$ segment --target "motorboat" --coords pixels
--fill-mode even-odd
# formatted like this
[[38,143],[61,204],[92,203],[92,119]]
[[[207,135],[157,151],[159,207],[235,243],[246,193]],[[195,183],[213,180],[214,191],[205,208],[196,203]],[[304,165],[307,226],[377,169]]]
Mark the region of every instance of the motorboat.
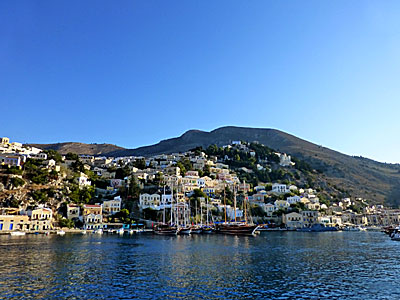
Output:
[[21,231],[13,231],[15,232],[10,232],[10,235],[13,236],[22,236],[26,235],[26,233]]
[[56,232],[57,234],[58,235],[62,235],[60,236],[65,235],[65,231],[61,230],[60,230]]

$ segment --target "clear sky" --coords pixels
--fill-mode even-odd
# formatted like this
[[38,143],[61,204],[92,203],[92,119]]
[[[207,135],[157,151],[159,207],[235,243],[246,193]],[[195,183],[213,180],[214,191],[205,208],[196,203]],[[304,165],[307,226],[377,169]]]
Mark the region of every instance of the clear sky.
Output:
[[130,148],[156,143],[162,139],[178,136],[189,129],[211,130],[224,125],[276,128],[347,154],[364,156],[385,162],[400,162],[400,1],[308,1],[237,1],[173,0],[111,1],[22,1],[0,0],[0,136],[8,136],[14,141],[44,143],[71,141],[94,143],[111,143]]

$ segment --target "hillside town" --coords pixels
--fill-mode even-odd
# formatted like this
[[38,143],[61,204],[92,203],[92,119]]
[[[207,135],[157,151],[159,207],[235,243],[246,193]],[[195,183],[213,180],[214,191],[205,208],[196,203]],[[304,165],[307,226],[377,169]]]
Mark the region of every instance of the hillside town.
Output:
[[326,190],[312,184],[315,171],[306,162],[268,148],[257,142],[232,141],[230,145],[219,147],[212,145],[205,149],[199,148],[183,153],[164,154],[147,157],[105,157],[70,153],[62,155],[53,150],[44,150],[15,142],[10,142],[9,138],[3,137],[0,141],[0,233],[7,233],[12,231],[47,232],[63,227],[85,230],[107,230],[136,227],[140,224],[152,228],[155,224],[183,220],[187,224],[210,224],[251,219],[256,224],[263,224],[267,227],[294,230],[311,227],[317,223],[342,229],[361,227],[375,228],[400,224],[400,210],[377,205],[370,205],[366,199],[356,198],[330,187]]

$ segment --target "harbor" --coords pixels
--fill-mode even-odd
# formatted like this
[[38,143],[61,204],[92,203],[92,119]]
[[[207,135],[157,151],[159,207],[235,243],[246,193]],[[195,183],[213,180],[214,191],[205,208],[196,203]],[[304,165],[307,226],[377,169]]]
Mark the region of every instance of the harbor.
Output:
[[[256,299],[331,298],[354,299],[393,299],[399,296],[395,279],[400,269],[396,263],[400,258],[400,243],[392,242],[384,233],[375,231],[314,233],[283,231],[272,231],[253,236],[239,236],[212,234],[165,236],[149,234],[124,235],[112,234],[77,234],[53,235],[0,236],[0,262],[4,270],[0,283],[0,299],[30,298],[34,290],[36,298],[67,298],[71,295],[80,299],[116,299],[120,298],[157,299]],[[365,278],[375,278],[375,283],[367,282]]]

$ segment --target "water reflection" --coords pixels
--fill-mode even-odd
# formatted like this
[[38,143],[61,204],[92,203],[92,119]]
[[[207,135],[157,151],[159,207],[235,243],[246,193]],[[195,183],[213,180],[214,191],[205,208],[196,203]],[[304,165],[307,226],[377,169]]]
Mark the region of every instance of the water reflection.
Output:
[[176,237],[148,236],[121,237],[115,236],[30,236],[16,237],[0,236],[0,299],[41,299],[45,298],[70,299],[182,299],[195,298],[210,299],[315,298],[378,299],[399,297],[400,290],[397,286],[396,280],[399,273],[400,243],[391,242],[384,234],[367,232],[317,233],[268,232],[256,237],[244,237],[209,235],[180,236]]

